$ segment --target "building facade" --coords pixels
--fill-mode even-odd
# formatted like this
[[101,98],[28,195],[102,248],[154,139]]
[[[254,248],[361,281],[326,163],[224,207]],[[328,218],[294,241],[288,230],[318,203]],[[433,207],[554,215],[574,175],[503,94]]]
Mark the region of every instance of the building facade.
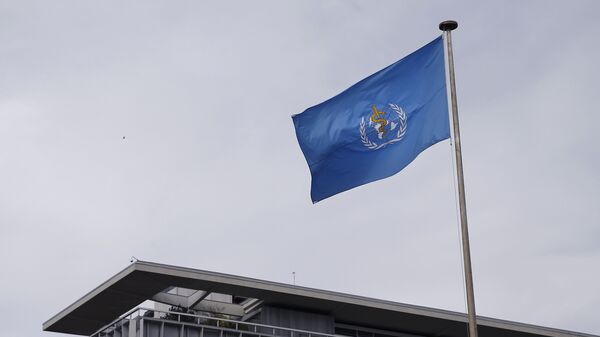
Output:
[[[310,288],[200,270],[141,261],[137,261],[126,268],[60,312],[43,324],[43,330],[95,337],[430,337],[464,337],[468,336],[467,319],[465,314]],[[482,317],[477,317],[480,337],[600,337],[592,335]]]

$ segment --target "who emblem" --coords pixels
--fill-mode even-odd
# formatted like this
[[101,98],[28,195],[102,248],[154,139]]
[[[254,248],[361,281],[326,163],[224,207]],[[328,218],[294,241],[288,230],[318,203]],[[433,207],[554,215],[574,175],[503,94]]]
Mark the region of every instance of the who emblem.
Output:
[[[364,117],[361,119],[359,129],[362,143],[366,147],[372,150],[377,150],[386,146],[401,141],[405,135],[407,127],[407,118],[406,114],[402,108],[395,104],[389,104],[389,108],[393,111],[386,114],[386,112],[378,109],[376,105],[373,105],[371,114],[368,120],[368,126]],[[377,141],[370,140],[366,127],[373,128],[376,132]]]

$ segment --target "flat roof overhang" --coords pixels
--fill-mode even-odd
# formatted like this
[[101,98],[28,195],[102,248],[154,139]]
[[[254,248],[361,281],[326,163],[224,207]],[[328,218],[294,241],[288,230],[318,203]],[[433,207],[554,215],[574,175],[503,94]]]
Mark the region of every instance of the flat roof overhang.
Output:
[[[265,304],[334,315],[336,322],[428,336],[465,337],[467,320],[465,314],[328,291],[308,288],[232,275],[141,261],[137,261],[126,268],[54,316],[43,324],[43,330],[57,332],[89,336],[121,315],[170,286],[180,287],[261,299]],[[573,332],[477,316],[480,337],[533,337],[537,336],[564,337],[580,336],[585,337],[600,337],[593,335]]]

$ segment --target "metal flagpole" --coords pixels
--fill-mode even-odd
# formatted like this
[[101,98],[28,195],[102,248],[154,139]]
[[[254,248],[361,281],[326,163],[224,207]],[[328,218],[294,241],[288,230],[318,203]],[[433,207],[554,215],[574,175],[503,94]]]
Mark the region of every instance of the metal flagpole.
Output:
[[451,31],[456,29],[458,26],[457,22],[449,20],[439,23],[439,29],[443,31],[447,46],[450,87],[451,91],[452,119],[453,121],[454,143],[457,171],[458,189],[460,213],[462,244],[462,250],[464,262],[464,270],[466,286],[467,300],[467,310],[469,326],[469,337],[477,337],[477,330],[473,283],[467,220],[465,192],[460,136],[457,101],[456,93],[453,54],[451,36]]

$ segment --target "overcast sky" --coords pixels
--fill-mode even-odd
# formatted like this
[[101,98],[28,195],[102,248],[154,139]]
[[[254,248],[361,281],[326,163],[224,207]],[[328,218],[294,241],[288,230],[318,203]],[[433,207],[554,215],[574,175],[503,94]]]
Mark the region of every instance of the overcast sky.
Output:
[[361,79],[412,52],[439,35],[438,22],[451,18],[461,25],[453,34],[476,300],[479,315],[600,335],[600,154],[598,97],[600,93],[600,1],[279,1],[0,1],[0,313],[3,336],[59,336],[41,331],[42,323],[129,264],[132,255],[139,259],[291,283],[293,270],[301,285],[462,312],[465,306],[450,144],[448,140],[431,147],[399,174],[312,205],[309,197],[310,173],[296,140],[290,116],[331,97]]

